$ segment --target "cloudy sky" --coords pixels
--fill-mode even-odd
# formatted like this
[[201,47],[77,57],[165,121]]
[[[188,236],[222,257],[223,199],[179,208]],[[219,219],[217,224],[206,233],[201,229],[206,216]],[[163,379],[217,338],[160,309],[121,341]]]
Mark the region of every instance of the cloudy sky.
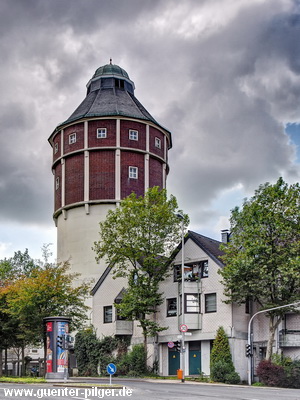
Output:
[[110,58],[128,72],[136,87],[135,95],[158,122],[170,130],[173,136],[173,148],[170,152],[170,172],[168,180],[168,191],[177,197],[180,207],[190,215],[192,230],[219,239],[220,229],[229,228],[228,219],[232,207],[242,204],[243,198],[251,196],[258,185],[267,181],[274,182],[280,175],[291,184],[300,179],[300,0],[33,0],[0,0],[0,83],[1,87],[0,108],[0,202],[0,258],[12,256],[14,251],[28,249],[32,257],[40,257],[43,243],[56,243],[56,231],[52,220],[53,202],[53,179],[51,171],[51,147],[46,140],[59,122],[66,120],[85,97],[87,83],[99,66],[109,63]]

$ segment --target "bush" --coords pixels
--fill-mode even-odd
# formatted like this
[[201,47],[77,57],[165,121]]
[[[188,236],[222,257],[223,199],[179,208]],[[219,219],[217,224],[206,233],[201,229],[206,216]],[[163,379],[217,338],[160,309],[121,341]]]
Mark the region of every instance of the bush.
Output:
[[284,367],[280,365],[273,364],[271,361],[267,360],[262,360],[259,364],[257,368],[256,372],[261,382],[262,382],[268,386],[285,386],[284,383],[286,377],[285,374]]
[[230,373],[225,375],[225,383],[230,384],[239,384],[241,380],[239,374],[236,372],[234,371]]
[[136,376],[140,376],[147,373],[146,359],[147,359],[146,353],[143,345],[136,345],[132,347],[132,351],[123,356],[119,363],[118,363],[117,367],[119,374],[123,375]]
[[222,360],[219,360],[214,363],[213,363],[211,367],[210,374],[211,379],[215,382],[225,382],[226,377],[233,373],[234,373],[234,369],[232,365],[232,364]]

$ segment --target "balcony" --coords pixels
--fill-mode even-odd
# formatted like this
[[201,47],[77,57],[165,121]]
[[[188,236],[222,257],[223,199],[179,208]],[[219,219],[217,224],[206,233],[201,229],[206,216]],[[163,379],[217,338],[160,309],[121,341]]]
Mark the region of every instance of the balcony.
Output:
[[121,320],[116,320],[115,323],[115,335],[132,335],[133,333],[133,321]]
[[282,347],[300,347],[300,330],[281,330],[279,333],[279,346]]

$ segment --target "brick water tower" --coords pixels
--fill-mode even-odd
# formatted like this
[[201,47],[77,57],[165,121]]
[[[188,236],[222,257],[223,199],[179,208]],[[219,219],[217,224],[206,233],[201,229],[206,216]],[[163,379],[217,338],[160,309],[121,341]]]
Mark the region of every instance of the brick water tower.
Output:
[[134,96],[135,86],[124,69],[111,63],[97,69],[87,86],[87,93],[84,100],[67,120],[56,127],[49,139],[53,152],[52,170],[54,177],[54,218],[57,228],[57,261],[70,261],[72,271],[81,273],[83,279],[88,278],[98,279],[106,266],[97,264],[92,246],[98,240],[99,222],[105,219],[108,210],[115,208],[119,201],[133,192],[141,196],[149,187],[158,186],[165,189],[168,170],[168,151],[171,147],[171,133],[160,125]]

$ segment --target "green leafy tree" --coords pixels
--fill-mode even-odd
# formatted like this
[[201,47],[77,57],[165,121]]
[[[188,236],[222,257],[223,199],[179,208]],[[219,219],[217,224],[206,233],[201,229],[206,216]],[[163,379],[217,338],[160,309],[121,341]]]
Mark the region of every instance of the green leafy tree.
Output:
[[[274,185],[267,183],[260,186],[250,200],[245,200],[241,209],[237,207],[232,211],[230,220],[231,224],[231,239],[229,244],[223,246],[225,267],[220,271],[225,289],[225,293],[228,297],[228,302],[244,303],[249,299],[257,303],[261,310],[292,303],[300,299],[300,189],[299,184],[288,185],[281,177]],[[267,359],[271,359],[272,351],[272,344],[276,330],[284,313],[295,309],[292,307],[266,312],[269,319],[269,336],[267,348]]]
[[100,239],[94,246],[98,259],[106,257],[112,268],[115,277],[126,277],[129,283],[121,303],[116,306],[120,315],[132,320],[137,320],[142,328],[145,350],[147,346],[147,338],[166,328],[161,327],[151,316],[155,315],[156,308],[162,301],[162,296],[159,292],[159,285],[167,276],[170,267],[167,258],[181,239],[181,228],[186,226],[189,218],[184,214],[182,221],[176,215],[178,208],[176,198],[172,195],[168,200],[166,190],[161,190],[157,187],[148,189],[144,197],[138,197],[133,193],[121,202],[119,207],[112,211],[108,212],[106,220],[100,223]]
[[[67,262],[59,265],[47,264],[43,267],[37,266],[25,274],[21,274],[13,280],[9,279],[2,281],[2,287],[0,287],[0,312],[6,322],[6,328],[13,322],[17,325],[14,336],[15,340],[21,342],[21,346],[24,360],[24,347],[31,344],[38,344],[45,340],[44,335],[43,318],[53,315],[64,315],[72,318],[72,327],[79,328],[86,318],[86,312],[88,308],[84,302],[89,294],[89,283],[84,283],[77,286],[73,285],[74,280],[77,278],[78,274],[69,273],[69,265]],[[46,344],[44,341],[44,346],[46,350]]]

